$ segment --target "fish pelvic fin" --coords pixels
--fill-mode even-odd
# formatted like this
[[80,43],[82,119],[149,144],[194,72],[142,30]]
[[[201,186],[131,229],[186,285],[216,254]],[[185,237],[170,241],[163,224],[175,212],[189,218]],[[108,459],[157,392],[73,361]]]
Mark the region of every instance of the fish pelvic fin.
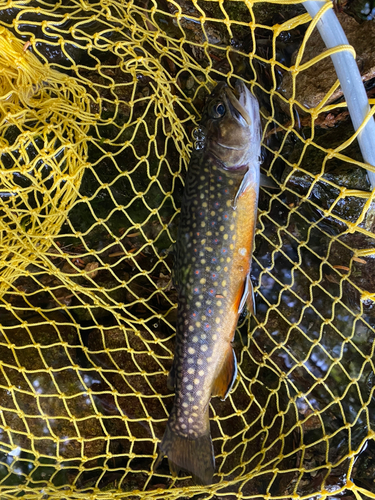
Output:
[[255,317],[256,315],[256,307],[254,291],[253,286],[251,282],[251,279],[249,279],[250,283],[249,291],[246,302],[248,311]]
[[212,392],[212,396],[220,396],[222,400],[225,400],[232,388],[237,377],[237,362],[235,354],[232,347],[230,347],[227,352],[227,355],[219,373],[213,385]]
[[[158,457],[154,466],[155,470],[161,462],[163,457],[167,455],[171,474],[176,477],[181,469],[191,474],[194,482],[200,485],[208,485],[212,483],[215,466],[215,460],[212,442],[208,424],[208,433],[194,439],[182,436],[173,430],[168,422],[166,430],[160,445]],[[208,420],[208,408],[206,419]]]
[[256,309],[254,292],[253,287],[250,276],[250,274],[248,274],[245,279],[244,287],[241,299],[238,310],[239,315],[241,313],[246,303],[248,311],[254,316],[256,315]]

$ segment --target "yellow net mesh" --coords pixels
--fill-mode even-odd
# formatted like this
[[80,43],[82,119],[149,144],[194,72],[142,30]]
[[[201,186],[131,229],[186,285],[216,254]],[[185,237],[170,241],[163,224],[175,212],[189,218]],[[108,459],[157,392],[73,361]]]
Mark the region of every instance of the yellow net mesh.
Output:
[[[0,1],[0,149],[1,257],[0,296],[0,489],[2,498],[187,498],[204,493],[204,498],[336,498],[355,499],[375,498],[375,388],[374,343],[375,337],[374,194],[370,192],[357,142],[335,77],[329,82],[317,104],[309,107],[302,82],[319,74],[330,52],[307,54],[316,27],[301,5],[290,2],[210,1],[195,0],[134,2],[122,0]],[[227,401],[211,400],[211,427],[217,464],[215,484],[207,489],[194,485],[188,477],[171,478],[165,461],[155,473],[152,469],[173,399],[165,385],[173,354],[177,294],[170,284],[172,261],[170,249],[175,237],[184,179],[192,145],[191,136],[205,98],[217,80],[243,79],[259,99],[263,123],[264,170],[279,185],[277,190],[262,188],[253,269],[258,312],[256,319],[242,318],[234,343],[239,363],[239,377]]]

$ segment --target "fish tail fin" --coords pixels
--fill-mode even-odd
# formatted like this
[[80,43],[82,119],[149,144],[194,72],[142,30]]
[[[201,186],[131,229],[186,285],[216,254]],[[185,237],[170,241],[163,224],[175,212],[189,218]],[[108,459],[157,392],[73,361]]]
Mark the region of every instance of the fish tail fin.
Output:
[[[212,442],[209,427],[207,433],[195,439],[185,437],[172,430],[170,422],[168,422],[166,430],[160,445],[159,454],[154,467],[156,469],[165,455],[167,455],[170,469],[173,476],[177,476],[181,469],[191,474],[193,479],[196,484],[207,485],[211,484],[214,472],[215,461]],[[207,411],[207,421],[208,419],[208,409]]]

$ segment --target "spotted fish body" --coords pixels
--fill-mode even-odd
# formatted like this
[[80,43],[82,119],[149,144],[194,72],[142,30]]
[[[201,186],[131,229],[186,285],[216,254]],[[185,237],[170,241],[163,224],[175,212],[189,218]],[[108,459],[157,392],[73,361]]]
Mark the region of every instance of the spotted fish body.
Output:
[[195,482],[210,485],[214,471],[214,456],[210,433],[208,408],[211,396],[227,397],[237,375],[236,359],[231,344],[239,316],[247,298],[253,313],[251,282],[249,276],[256,221],[259,183],[260,126],[258,103],[242,82],[236,85],[238,100],[226,84],[218,84],[204,110],[197,137],[200,141],[192,156],[187,175],[175,255],[174,277],[178,291],[178,315],[175,357],[168,381],[170,388],[175,390],[175,399],[164,436],[160,446],[159,462],[164,455],[168,456],[171,472],[177,474],[182,469],[192,474]]

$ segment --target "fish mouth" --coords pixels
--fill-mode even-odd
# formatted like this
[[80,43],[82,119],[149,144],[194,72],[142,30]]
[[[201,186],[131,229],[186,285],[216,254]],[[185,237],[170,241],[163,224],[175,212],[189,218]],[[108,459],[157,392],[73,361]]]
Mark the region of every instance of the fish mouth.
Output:
[[[235,87],[235,93],[228,87],[226,90],[226,94],[230,104],[232,113],[240,122],[244,121],[243,125],[252,126],[253,122],[251,117],[251,113],[248,112],[247,107],[251,112],[251,105],[253,101],[253,98],[250,92],[245,85],[241,80],[237,80]],[[234,95],[237,94],[238,98]]]

